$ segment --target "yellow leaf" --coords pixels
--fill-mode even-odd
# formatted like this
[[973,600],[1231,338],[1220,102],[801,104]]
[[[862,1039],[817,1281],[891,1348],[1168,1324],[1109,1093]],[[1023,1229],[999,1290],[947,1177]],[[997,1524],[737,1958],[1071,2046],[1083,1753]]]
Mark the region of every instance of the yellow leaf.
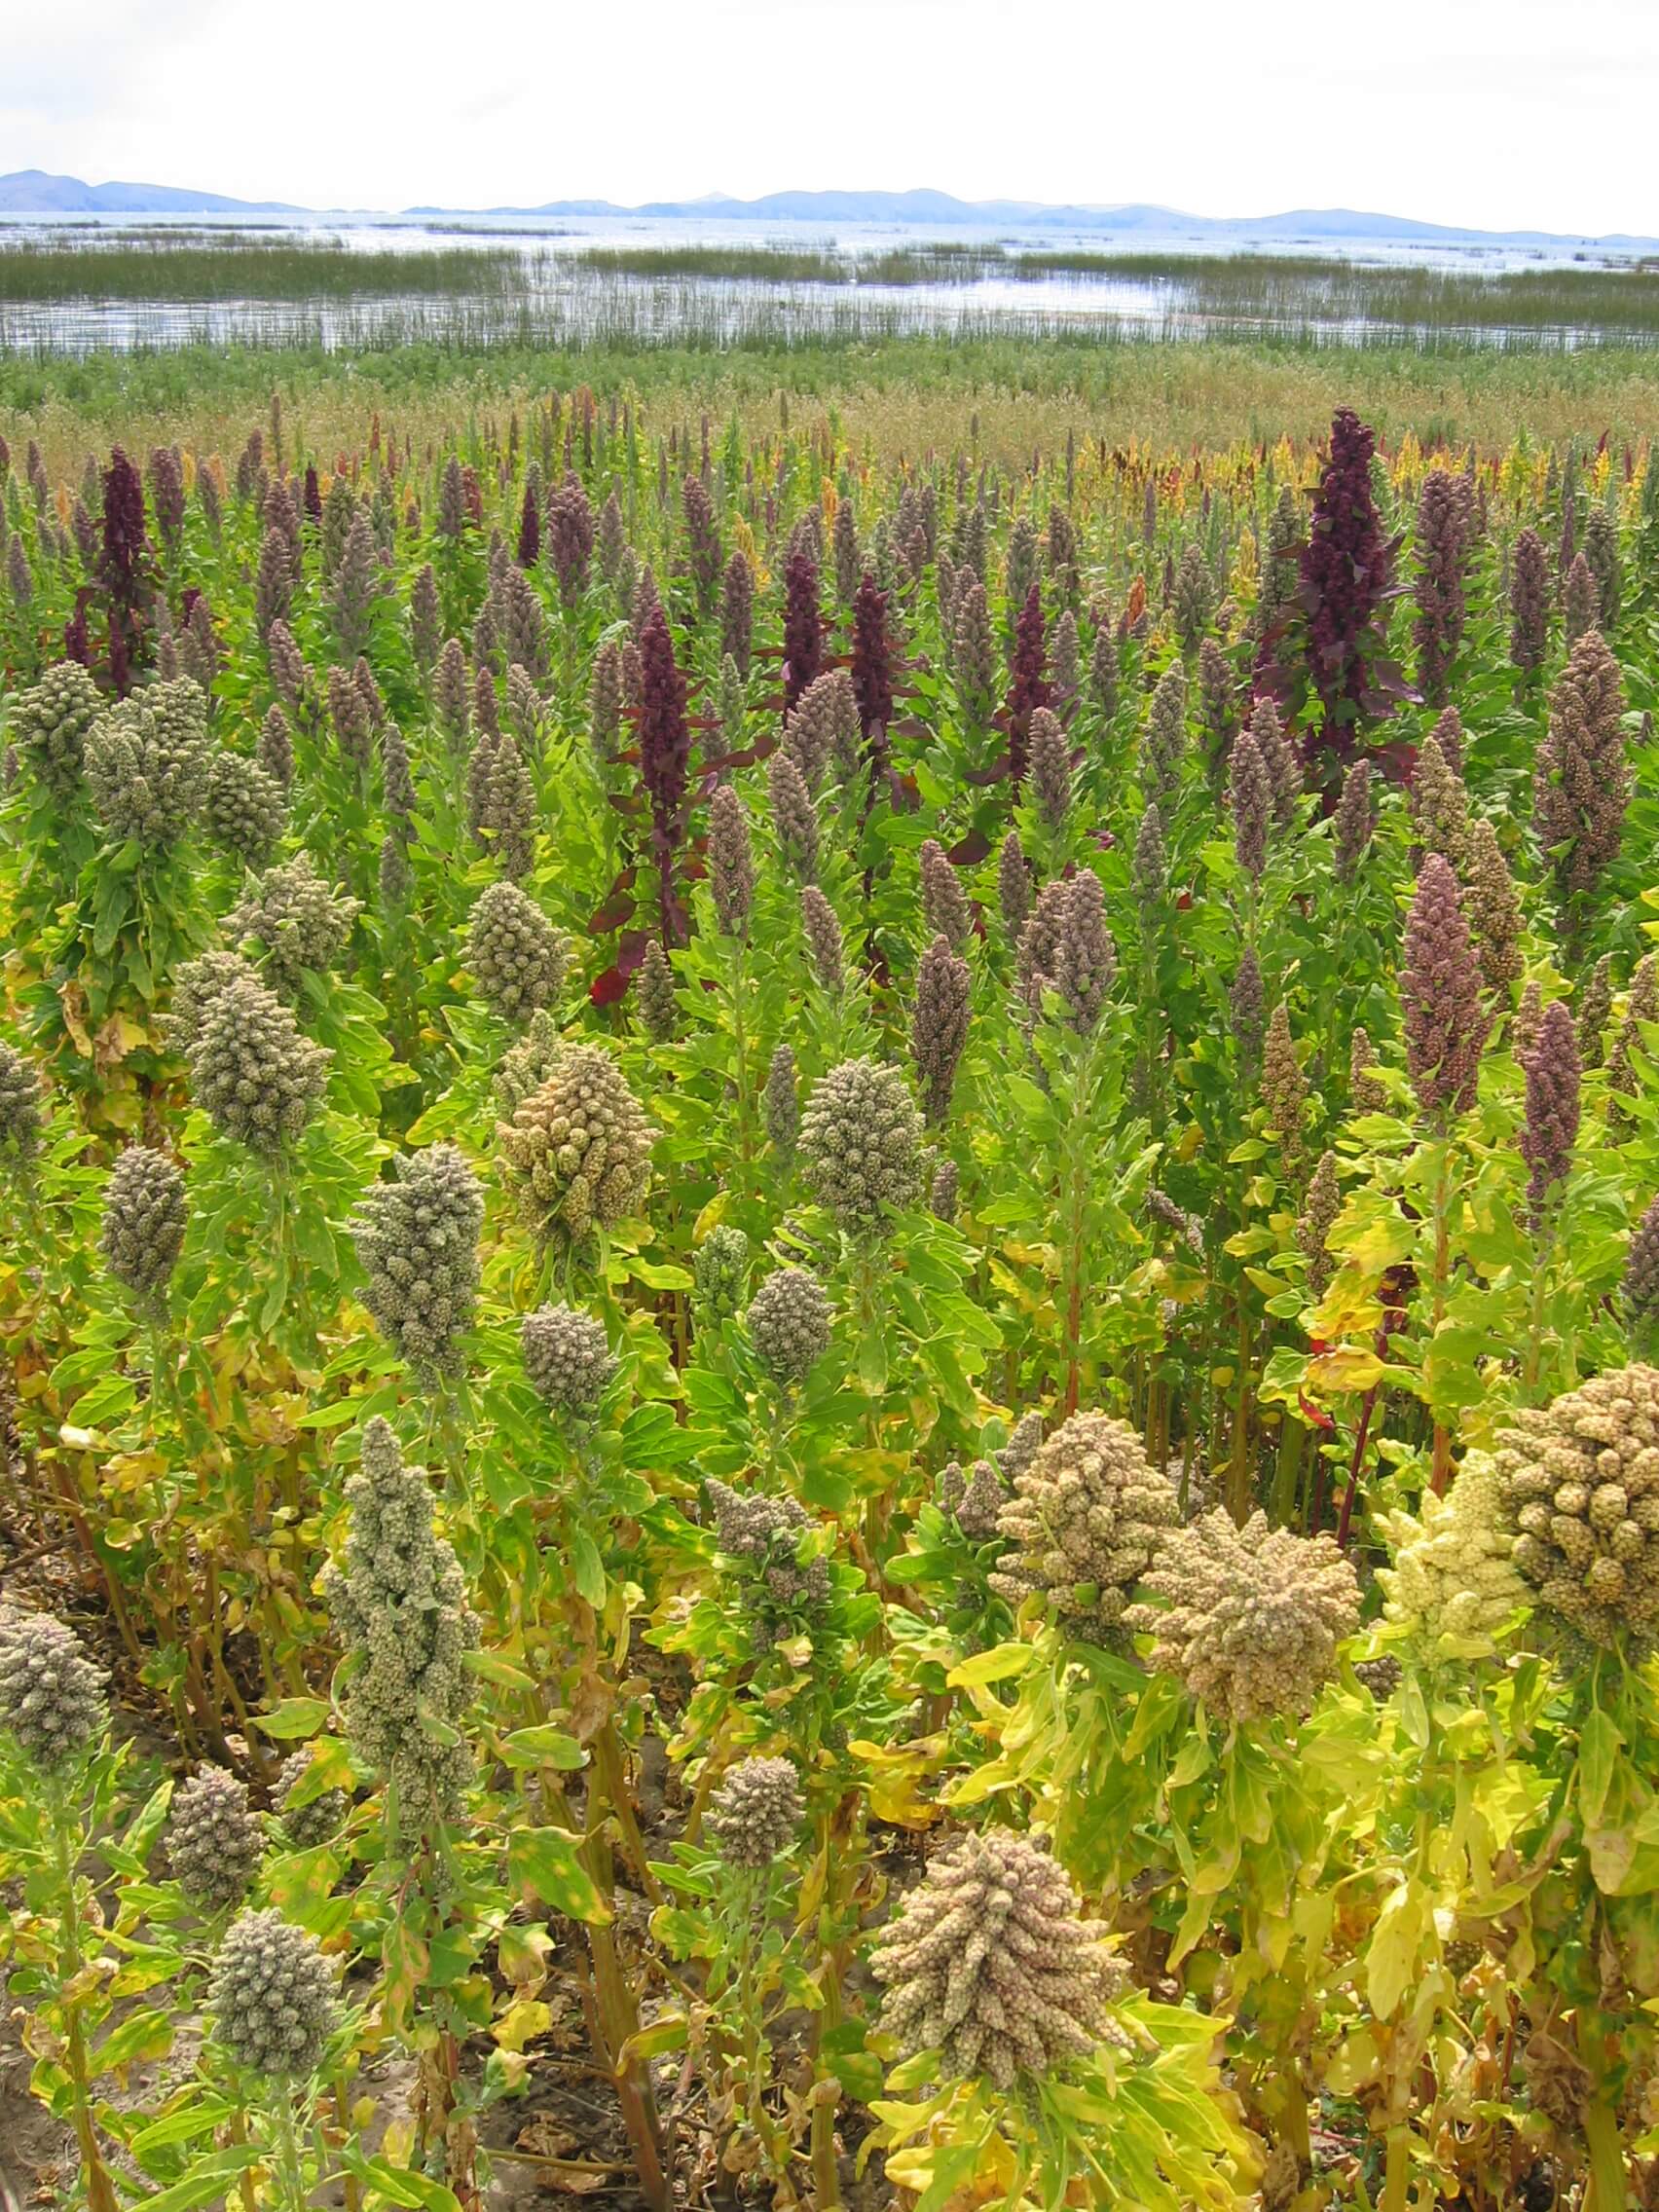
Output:
[[1345,1346],[1315,1355],[1308,1362],[1307,1386],[1311,1395],[1323,1395],[1369,1390],[1383,1374],[1383,1363],[1373,1350]]
[[508,2052],[522,2052],[529,2042],[547,2032],[552,2020],[551,2007],[543,2001],[519,1999],[512,2004],[504,2014],[492,2025],[490,2034],[498,2046]]
[[692,1230],[692,1246],[700,1245],[713,1228],[724,1219],[730,1193],[723,1187],[708,1202],[699,1213]]

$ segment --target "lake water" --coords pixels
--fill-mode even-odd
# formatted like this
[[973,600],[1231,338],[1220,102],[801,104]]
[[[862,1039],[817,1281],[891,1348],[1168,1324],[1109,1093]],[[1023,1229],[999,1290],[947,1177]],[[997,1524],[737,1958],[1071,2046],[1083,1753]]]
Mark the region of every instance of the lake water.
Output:
[[[278,240],[327,240],[354,253],[440,252],[484,245],[518,257],[509,282],[472,291],[438,288],[343,293],[320,299],[226,297],[203,300],[9,297],[0,271],[0,350],[57,352],[240,342],[313,342],[338,350],[433,339],[458,345],[687,342],[721,348],[916,334],[1190,338],[1212,334],[1292,335],[1315,343],[1401,341],[1419,346],[1580,346],[1609,334],[1570,319],[1514,328],[1484,315],[1472,323],[1370,313],[1351,281],[1333,288],[1310,270],[1307,283],[1277,279],[1253,300],[1182,276],[1181,261],[1224,251],[1244,270],[1250,259],[1342,261],[1382,284],[1413,270],[1473,278],[1619,265],[1602,252],[1434,242],[1234,240],[1225,249],[1198,234],[950,228],[646,217],[403,217],[352,213],[295,217],[0,217],[0,242],[26,239],[65,249],[172,232],[228,243],[227,233]],[[958,278],[901,284],[619,274],[584,264],[590,247],[786,246],[862,257],[937,243],[1000,249],[1001,264]],[[1022,255],[1059,250],[1158,257],[1169,266],[1157,276],[1059,273],[1032,278],[1014,274]]]

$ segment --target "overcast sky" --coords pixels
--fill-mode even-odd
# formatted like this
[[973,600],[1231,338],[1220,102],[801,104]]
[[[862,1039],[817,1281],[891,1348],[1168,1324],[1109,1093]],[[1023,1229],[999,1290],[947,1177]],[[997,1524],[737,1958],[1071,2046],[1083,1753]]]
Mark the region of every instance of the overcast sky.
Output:
[[0,0],[0,168],[37,166],[88,178],[166,183],[321,206],[492,205],[593,196],[623,202],[794,188],[940,188],[970,198],[1159,202],[1199,213],[1251,214],[1340,204],[1474,226],[1659,235],[1659,0],[1186,0],[1179,6],[1105,0],[406,0],[397,8],[338,0],[77,0],[71,14],[28,0]]

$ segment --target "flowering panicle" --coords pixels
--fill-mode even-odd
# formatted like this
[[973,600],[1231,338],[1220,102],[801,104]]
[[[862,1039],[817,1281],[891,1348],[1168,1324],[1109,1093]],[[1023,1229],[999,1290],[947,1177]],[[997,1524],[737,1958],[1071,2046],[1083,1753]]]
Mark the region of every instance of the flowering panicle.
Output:
[[1604,954],[1584,981],[1580,995],[1576,1038],[1581,1063],[1588,1069],[1601,1063],[1605,1026],[1611,1011],[1612,993],[1611,956]]
[[39,1148],[43,1120],[43,1094],[40,1080],[30,1062],[10,1044],[0,1038],[0,1166],[27,1170]]
[[1427,473],[1419,495],[1416,535],[1419,569],[1415,589],[1417,612],[1414,628],[1419,684],[1429,706],[1443,706],[1466,619],[1464,579],[1475,525],[1473,495],[1466,478],[1436,467]]
[[648,1034],[655,1043],[664,1043],[673,1037],[678,1026],[679,1012],[675,997],[675,985],[670,958],[659,941],[653,939],[647,944],[638,972],[637,993],[641,1018]]
[[951,667],[957,701],[964,720],[973,730],[982,729],[989,721],[994,708],[997,677],[996,646],[987,596],[983,584],[971,579],[959,587],[950,629]]
[[483,1196],[474,1174],[455,1146],[442,1143],[395,1160],[395,1180],[375,1183],[365,1195],[349,1225],[367,1278],[365,1304],[394,1349],[420,1373],[450,1376],[461,1370],[461,1340],[473,1322],[479,1279],[478,1244],[483,1221]]
[[1278,1136],[1287,1164],[1294,1164],[1300,1156],[1303,1117],[1309,1087],[1297,1055],[1289,1025],[1287,1002],[1281,998],[1275,1005],[1269,1021],[1263,1054],[1261,1090],[1271,1125]]
[[1659,1197],[1654,1198],[1648,1205],[1631,1237],[1620,1293],[1621,1304],[1633,1331],[1643,1340],[1649,1338],[1659,1317]]
[[591,506],[584,489],[574,474],[567,472],[563,485],[547,498],[544,559],[555,574],[562,601],[567,608],[574,607],[585,589],[595,537],[595,525]]
[[1379,1568],[1386,1620],[1406,1629],[1434,1657],[1448,1644],[1464,1654],[1485,1644],[1525,1601],[1526,1590],[1512,1561],[1513,1540],[1501,1527],[1501,1487],[1496,1463],[1488,1453],[1469,1453],[1444,1497],[1425,1490],[1416,1517],[1399,1511],[1382,1516],[1379,1524],[1392,1555],[1392,1566]]
[[222,1134],[261,1155],[276,1155],[301,1137],[319,1107],[333,1054],[303,1037],[288,1007],[251,974],[230,977],[205,999],[196,1019],[185,1051],[196,1099]]
[[819,858],[820,828],[816,807],[794,756],[781,747],[768,762],[768,788],[773,832],[786,866],[797,883],[810,883],[816,877]]
[[1246,1070],[1253,1066],[1261,1050],[1265,1033],[1266,1008],[1265,983],[1258,956],[1253,945],[1247,945],[1242,953],[1229,992],[1230,1026],[1242,1067]]
[[748,816],[734,785],[725,782],[717,788],[711,805],[708,843],[709,879],[720,934],[736,940],[747,936],[756,881]]
[[510,1122],[498,1124],[497,1133],[507,1174],[528,1222],[545,1242],[558,1237],[579,1244],[595,1226],[608,1230],[641,1209],[649,1186],[654,1133],[612,1057],[597,1045],[576,1045],[565,1051],[547,1080],[517,1106]]
[[1031,869],[1025,858],[1016,829],[1011,829],[1000,851],[997,876],[999,910],[1007,936],[1016,946],[1031,909],[1033,890]]
[[939,2073],[946,2082],[987,2076],[1000,2089],[1011,2089],[1023,2077],[1041,2078],[1104,2044],[1128,2045],[1110,2009],[1129,1977],[1108,1952],[1103,1928],[1083,1918],[1082,1901],[1070,1880],[1037,1840],[1000,1829],[970,1832],[929,1860],[923,1878],[878,1939],[870,1967],[886,1988],[881,2024],[908,2057],[937,2050]]
[[344,948],[361,910],[358,902],[342,892],[334,892],[317,873],[310,853],[302,852],[291,862],[270,868],[226,918],[226,933],[235,940],[252,940],[262,947],[264,972],[278,994],[291,1002],[300,997],[306,977],[330,973]]
[[1005,599],[1009,608],[1015,610],[1024,607],[1030,590],[1038,583],[1040,557],[1036,528],[1029,515],[1021,514],[1014,517],[1010,530],[1005,562]]
[[1172,662],[1161,677],[1152,697],[1142,750],[1141,776],[1143,794],[1165,808],[1177,790],[1188,746],[1187,728],[1188,685],[1185,670],[1179,662]]
[[334,1973],[314,1935],[285,1920],[278,1909],[243,1912],[229,1928],[215,1957],[206,1999],[213,2038],[238,2066],[258,2077],[280,2083],[303,2081],[315,2072],[340,2019]]
[[202,689],[192,679],[182,677],[127,697],[98,718],[86,737],[85,771],[95,810],[112,839],[134,841],[147,855],[164,856],[178,844],[199,820],[206,800],[211,749]]
[[335,665],[328,670],[326,684],[329,718],[341,757],[355,778],[361,778],[366,772],[372,758],[372,722],[368,705],[362,692],[346,670]]
[[112,1170],[106,1187],[100,1245],[111,1272],[146,1310],[164,1309],[168,1285],[182,1250],[188,1218],[183,1172],[169,1157],[142,1145],[131,1145],[123,1152]]
[[919,860],[924,925],[931,937],[942,937],[954,950],[962,950],[972,933],[972,916],[968,901],[951,863],[938,841],[930,838],[922,844]]
[[1562,595],[1564,642],[1569,648],[1597,624],[1599,611],[1599,593],[1596,579],[1584,554],[1579,552],[1567,571]]
[[291,729],[281,707],[275,704],[268,711],[262,723],[257,752],[259,763],[281,790],[285,791],[292,782],[294,771],[294,755]]
[[893,652],[887,630],[887,599],[871,575],[865,575],[854,601],[854,630],[850,677],[872,776],[886,760],[888,752],[887,733],[894,717]]
[[736,1314],[745,1301],[750,1255],[749,1237],[741,1231],[724,1223],[716,1225],[693,1253],[694,1306],[700,1326],[713,1326]]
[[1198,653],[1198,689],[1206,754],[1213,772],[1217,772],[1228,755],[1238,726],[1237,684],[1234,670],[1219,643],[1207,636],[1200,643]]
[[1177,568],[1171,605],[1177,634],[1184,653],[1190,656],[1196,653],[1212,621],[1215,606],[1214,582],[1201,546],[1190,542],[1184,549]]
[[1522,529],[1515,542],[1510,572],[1510,657],[1515,668],[1528,675],[1542,664],[1548,652],[1550,596],[1548,555],[1535,530]]
[[304,1747],[288,1756],[281,1765],[273,1791],[273,1808],[288,1841],[295,1850],[310,1849],[328,1840],[342,1825],[351,1805],[347,1789],[328,1788],[297,1804],[292,1801],[311,1771],[313,1753]]
[[44,1775],[53,1775],[69,1766],[95,1744],[108,1722],[107,1679],[102,1670],[93,1664],[74,1631],[51,1614],[18,1612],[0,1605],[0,1730],[9,1735],[26,1759]]
[[1408,1066],[1421,1112],[1438,1122],[1467,1112],[1474,1102],[1481,1057],[1491,1018],[1482,1003],[1482,977],[1454,872],[1442,855],[1431,854],[1423,865],[1406,927],[1400,989]]
[[1514,1536],[1512,1561],[1541,1605],[1596,1645],[1615,1645],[1628,1632],[1641,1649],[1652,1643],[1659,1612],[1659,1369],[1637,1365],[1600,1375],[1542,1409],[1522,1409],[1498,1434],[1495,1457],[1502,1528]]
[[105,705],[88,670],[75,660],[67,660],[49,667],[36,684],[12,698],[9,713],[9,737],[36,779],[58,806],[67,806],[81,789],[88,737]]
[[806,548],[798,547],[790,555],[785,571],[784,655],[784,703],[787,718],[822,672],[823,633],[819,609],[819,574],[816,560]]
[[754,572],[746,556],[739,550],[733,550],[724,570],[721,600],[721,654],[734,663],[741,678],[747,681],[752,666],[754,614]]
[[247,1787],[222,1767],[208,1766],[187,1779],[173,1795],[166,1834],[167,1856],[175,1878],[191,1901],[204,1911],[222,1910],[240,1901],[252,1882],[263,1852],[263,1839],[251,1809]]
[[820,1610],[827,1601],[830,1590],[829,1561],[820,1553],[802,1565],[797,1557],[801,1535],[816,1525],[793,1496],[738,1492],[716,1479],[704,1485],[714,1511],[719,1550],[752,1570],[743,1582],[742,1599],[755,1641],[762,1648],[769,1648],[780,1626],[790,1615]]
[[1246,728],[1235,739],[1230,761],[1230,801],[1234,818],[1235,849],[1239,867],[1254,882],[1259,882],[1265,869],[1273,807],[1273,795],[1268,768],[1252,731]]
[[556,1001],[563,981],[567,959],[567,942],[535,903],[513,882],[500,882],[487,887],[475,903],[469,923],[466,961],[490,1009],[503,1021],[516,1024]]
[[799,1129],[800,1114],[794,1055],[788,1043],[780,1043],[772,1054],[763,1095],[763,1114],[769,1141],[781,1159],[788,1161],[793,1157]]
[[1333,819],[1333,866],[1338,882],[1350,885],[1356,877],[1361,860],[1376,830],[1376,818],[1371,797],[1371,766],[1363,759],[1353,763],[1346,772]]
[[1156,934],[1168,887],[1168,860],[1161,817],[1155,802],[1147,802],[1136,835],[1130,869],[1130,884],[1141,912],[1143,930],[1149,938]]
[[1439,853],[1459,875],[1466,869],[1470,835],[1468,795],[1461,778],[1448,760],[1432,733],[1419,748],[1410,793],[1412,813],[1419,841],[1425,852]]
[[728,1864],[756,1871],[768,1867],[793,1843],[804,1819],[805,1809],[794,1765],[785,1757],[748,1757],[732,1767],[710,1798],[705,1827]]
[[1337,1645],[1359,1627],[1359,1591],[1355,1571],[1328,1534],[1305,1537],[1285,1529],[1272,1529],[1259,1510],[1239,1529],[1226,1508],[1216,1508],[1188,1526],[1164,1530],[1144,1583],[1164,1604],[1138,1604],[1127,1611],[1124,1624],[1155,1639],[1148,1662],[1156,1671],[1173,1675],[1216,1717],[1232,1723],[1305,1713],[1334,1670]]
[[1348,1083],[1350,1107],[1355,1114],[1382,1112],[1386,1104],[1386,1091],[1381,1080],[1372,1072],[1377,1064],[1374,1049],[1368,1033],[1363,1026],[1356,1026],[1350,1037]]
[[1014,1492],[1001,1508],[998,1527],[1010,1547],[990,1585],[1015,1606],[1036,1592],[1044,1592],[1062,1620],[1077,1634],[1099,1642],[1123,1623],[1129,1594],[1151,1564],[1161,1533],[1179,1519],[1175,1488],[1149,1461],[1136,1432],[1123,1421],[1093,1412],[1072,1416],[1045,1442],[1014,1481]]
[[1552,1201],[1570,1169],[1580,1118],[1581,1066],[1578,1041],[1567,1001],[1555,1000],[1544,1011],[1535,1046],[1526,1061],[1525,1118],[1521,1134],[1521,1153],[1530,1170],[1529,1198],[1530,1224],[1536,1234],[1549,1218]]
[[620,1364],[611,1352],[602,1322],[562,1304],[542,1307],[525,1317],[519,1335],[526,1375],[536,1394],[552,1412],[585,1420],[593,1418]]
[[1568,664],[1551,697],[1548,731],[1538,750],[1534,778],[1534,814],[1539,844],[1553,859],[1561,887],[1567,895],[1589,893],[1617,855],[1632,787],[1622,725],[1625,700],[1620,671],[1598,631],[1589,630],[1573,645]]
[[209,767],[204,811],[205,828],[214,845],[253,867],[263,866],[285,831],[288,811],[286,790],[259,757],[249,757],[221,747],[214,751]]
[[1321,1157],[1310,1179],[1296,1229],[1296,1241],[1307,1262],[1306,1285],[1309,1301],[1316,1305],[1323,1297],[1334,1272],[1334,1261],[1327,1248],[1328,1236],[1341,1209],[1342,1199],[1335,1154],[1327,1150]]
[[1524,964],[1519,950],[1522,917],[1518,896],[1493,826],[1485,817],[1476,817],[1470,828],[1466,850],[1465,909],[1476,943],[1483,980],[1489,994],[1501,993],[1522,975]]
[[324,1567],[322,1597],[356,1664],[343,1698],[350,1742],[367,1765],[392,1783],[408,1831],[457,1811],[472,1773],[472,1755],[462,1730],[473,1691],[463,1656],[479,1642],[479,1623],[467,1604],[463,1576],[451,1544],[433,1534],[433,1496],[424,1468],[406,1464],[397,1437],[378,1415],[364,1428],[359,1468],[347,1482],[348,1533],[343,1564]]
[[1032,793],[1041,818],[1052,830],[1062,829],[1071,809],[1073,787],[1071,753],[1059,719],[1049,708],[1038,708],[1030,717],[1029,739]]
[[785,1268],[769,1275],[756,1292],[746,1313],[746,1325],[752,1346],[762,1368],[779,1384],[789,1386],[802,1382],[830,1346],[832,1316],[830,1301],[818,1277],[802,1268]]
[[807,690],[788,718],[783,746],[798,767],[809,792],[817,793],[832,758],[846,769],[856,764],[860,732],[858,706],[847,671],[833,670],[822,674]]
[[1382,705],[1373,692],[1370,664],[1380,645],[1381,616],[1392,579],[1392,549],[1383,533],[1370,477],[1375,436],[1350,409],[1341,408],[1334,417],[1329,447],[1300,560],[1301,594],[1308,610],[1308,672],[1324,707],[1326,746],[1344,765],[1352,753],[1354,725]]
[[811,1186],[847,1234],[862,1236],[880,1233],[888,1209],[902,1209],[913,1203],[918,1189],[921,1120],[899,1070],[866,1058],[844,1061],[822,1078],[809,1095],[801,1126],[800,1149]]
[[1052,706],[1052,692],[1046,674],[1047,651],[1045,623],[1039,583],[1033,581],[1022,603],[1016,623],[1010,684],[1005,706],[1009,744],[1009,776],[1016,787],[1023,782],[1026,771],[1031,719],[1036,711]]
[[1060,913],[1051,974],[1052,987],[1062,1001],[1066,1022],[1081,1037],[1094,1031],[1117,973],[1116,949],[1105,921],[1103,889],[1099,877],[1086,867],[1069,884],[1063,909]]
[[845,984],[843,940],[838,917],[826,896],[815,884],[802,889],[800,903],[804,939],[815,976],[822,988],[832,996],[838,996]]
[[966,960],[952,950],[948,940],[940,934],[923,955],[919,966],[911,1031],[911,1049],[926,1120],[936,1127],[947,1117],[958,1065],[967,1036],[972,977]]

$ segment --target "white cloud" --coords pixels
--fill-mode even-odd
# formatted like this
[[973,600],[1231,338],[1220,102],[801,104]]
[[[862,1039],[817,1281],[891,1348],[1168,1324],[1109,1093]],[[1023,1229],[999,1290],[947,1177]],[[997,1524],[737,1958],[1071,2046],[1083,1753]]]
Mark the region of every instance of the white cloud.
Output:
[[501,204],[598,195],[624,202],[801,187],[934,186],[972,197],[1153,201],[1216,214],[1344,203],[1459,223],[1659,233],[1659,185],[1647,150],[1659,70],[1659,23],[1646,0],[1583,0],[1568,18],[1552,0],[1398,0],[1385,11],[1315,0],[1193,0],[1179,13],[1103,0],[632,0],[601,9],[588,0],[409,0],[395,11],[354,0],[82,0],[72,45],[46,10],[1,0],[0,140],[7,163],[337,205]]

